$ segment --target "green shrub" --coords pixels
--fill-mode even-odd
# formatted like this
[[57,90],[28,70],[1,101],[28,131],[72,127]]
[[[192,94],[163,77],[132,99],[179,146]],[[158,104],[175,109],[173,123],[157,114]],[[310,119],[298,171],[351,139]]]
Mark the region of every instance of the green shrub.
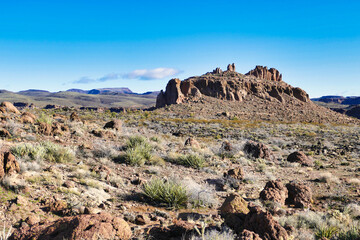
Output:
[[322,227],[318,228],[315,234],[316,239],[321,239],[325,238],[329,239],[333,237],[337,232],[338,234],[338,228],[337,228],[333,226],[325,226],[327,227]]
[[37,118],[37,122],[40,123],[45,123],[51,125],[53,122],[53,118],[49,116],[44,113],[41,113],[39,117]]
[[338,238],[340,240],[356,240],[360,239],[360,227],[355,227],[351,228],[351,229],[347,231],[343,231],[339,233]]
[[35,160],[44,158],[45,154],[45,149],[40,145],[35,145],[28,143],[23,143],[12,147],[10,149],[13,154],[18,157],[27,157],[31,160]]
[[151,199],[153,201],[166,204],[170,207],[176,207],[185,206],[188,201],[188,197],[186,189],[182,185],[170,180],[166,181],[157,178],[151,180],[143,185],[143,191],[144,195]]
[[124,157],[126,163],[135,166],[141,166],[145,164],[145,163],[150,164],[152,164],[153,154],[152,156],[153,148],[147,141],[144,137],[140,136],[132,136],[134,137],[130,137],[126,145],[126,149]]
[[55,144],[51,142],[43,142],[40,144],[36,144],[36,145],[28,143],[23,143],[15,146],[11,148],[11,152],[18,157],[26,157],[31,160],[35,160],[44,159],[53,162],[63,163],[72,161],[74,158],[74,153],[67,148],[60,145]]
[[173,159],[170,159],[170,161],[176,164],[181,165],[192,168],[199,169],[205,166],[206,160],[205,162],[205,158],[199,155],[195,154],[188,154],[186,155],[181,155]]

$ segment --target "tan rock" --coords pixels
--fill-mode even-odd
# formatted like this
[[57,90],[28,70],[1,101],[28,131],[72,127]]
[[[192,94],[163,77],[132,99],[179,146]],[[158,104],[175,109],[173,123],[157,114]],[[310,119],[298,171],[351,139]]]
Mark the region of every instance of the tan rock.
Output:
[[12,103],[4,101],[4,103],[3,101],[0,105],[0,107],[3,107],[6,111],[7,112],[11,112],[16,114],[20,114],[19,110],[15,107]]

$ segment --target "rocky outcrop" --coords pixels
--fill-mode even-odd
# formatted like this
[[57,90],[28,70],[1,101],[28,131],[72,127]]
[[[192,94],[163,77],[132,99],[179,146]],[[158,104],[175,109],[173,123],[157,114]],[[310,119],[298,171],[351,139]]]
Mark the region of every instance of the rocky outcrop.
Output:
[[0,179],[2,179],[5,175],[9,174],[9,175],[20,172],[20,168],[19,164],[16,160],[14,155],[12,153],[8,152],[4,152],[0,153]]
[[256,142],[249,140],[244,146],[244,152],[248,154],[250,157],[255,158],[260,158],[268,160],[272,160],[271,159],[273,155],[271,151],[265,144]]
[[297,208],[307,208],[311,206],[312,200],[312,192],[310,188],[303,183],[291,182],[285,185],[288,190],[288,197],[286,200],[286,204],[292,205]]
[[264,200],[265,201],[271,201],[279,203],[282,205],[286,204],[285,203],[285,201],[288,196],[288,192],[287,188],[283,185],[281,181],[279,179],[277,180],[273,180],[266,183],[265,187],[260,193],[260,199]]
[[250,75],[260,79],[263,79],[273,81],[282,81],[282,75],[277,69],[273,68],[268,69],[265,65],[265,67],[257,65],[254,70],[252,70],[245,74],[246,75]]
[[4,102],[1,103],[0,106],[2,108],[7,112],[11,112],[17,114],[21,113],[19,111],[12,103],[4,101]]
[[244,222],[244,229],[255,232],[257,234],[264,240],[281,240],[279,239],[285,240],[289,239],[287,232],[272,216],[269,212],[262,211],[259,206],[250,206],[250,212],[248,213]]
[[282,81],[282,76],[277,69],[258,66],[256,68],[245,75],[235,72],[235,64],[228,64],[227,71],[223,71],[219,68],[217,68],[213,71],[198,77],[191,77],[182,81],[178,79],[171,79],[166,86],[166,90],[159,93],[156,103],[156,107],[163,107],[172,104],[179,104],[190,101],[197,101],[203,96],[207,96],[217,98],[222,100],[237,101],[244,101],[248,96],[252,95],[268,101],[278,101],[284,103],[286,96],[296,99],[302,102],[311,102],[306,92],[299,88],[295,88]]
[[237,240],[262,240],[259,235],[251,231],[244,229],[246,230],[244,230],[240,233],[236,239]]
[[237,180],[243,180],[244,178],[244,174],[245,176],[243,169],[240,167],[238,167],[236,168],[228,170],[225,174],[224,172],[224,177],[229,177],[233,178]]
[[31,226],[26,225],[15,231],[9,239],[10,240],[26,240],[30,239],[35,240],[61,240],[66,239],[71,240],[80,239],[95,240],[100,238],[103,239],[116,239],[127,240],[131,238],[132,233],[130,227],[122,218],[114,217],[107,213],[97,214],[81,215],[70,217],[64,217],[52,222],[46,222],[43,224],[36,224],[30,227]]
[[119,119],[115,119],[113,120],[112,120],[108,122],[104,125],[104,129],[108,128],[117,130],[121,130],[122,126],[122,121]]
[[314,165],[313,160],[311,157],[306,156],[303,152],[299,151],[297,151],[292,153],[287,157],[287,161],[290,162],[294,162],[299,163],[304,166],[312,166]]

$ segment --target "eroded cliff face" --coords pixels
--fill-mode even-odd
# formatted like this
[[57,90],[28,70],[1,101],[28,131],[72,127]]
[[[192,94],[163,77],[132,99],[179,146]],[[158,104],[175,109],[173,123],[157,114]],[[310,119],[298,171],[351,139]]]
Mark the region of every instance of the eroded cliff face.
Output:
[[213,72],[197,77],[191,77],[183,81],[176,79],[171,79],[168,83],[165,92],[161,91],[157,98],[156,107],[162,107],[166,105],[183,103],[189,101],[197,101],[204,95],[224,100],[235,101],[244,101],[249,94],[270,101],[275,101],[284,102],[284,95],[287,95],[296,99],[302,102],[310,102],[308,94],[300,88],[295,88],[288,84],[282,81],[282,76],[279,71],[273,68],[267,69],[267,67],[258,66],[245,75],[235,72],[235,64],[229,64],[226,71],[222,71],[220,68],[216,68]]

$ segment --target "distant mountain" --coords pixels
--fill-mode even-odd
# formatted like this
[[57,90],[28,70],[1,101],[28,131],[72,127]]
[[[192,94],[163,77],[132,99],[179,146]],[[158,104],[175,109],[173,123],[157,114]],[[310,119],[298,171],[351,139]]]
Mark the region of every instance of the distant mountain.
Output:
[[346,105],[356,105],[360,104],[360,97],[358,96],[349,96],[347,97],[332,95],[328,96],[323,96],[319,98],[314,98],[310,100],[315,101],[327,103],[336,103]]
[[314,101],[317,104],[322,106],[327,107],[334,111],[353,117],[358,118],[360,119],[360,97],[358,96],[349,96],[345,97],[341,96],[332,95],[328,96],[323,96],[319,98],[314,98],[310,100]]
[[50,92],[45,90],[31,89],[28,90],[20,91],[17,93],[22,95],[29,96],[41,96],[45,95],[50,94]]
[[104,94],[108,95],[123,94],[135,94],[128,88],[100,88],[98,89],[85,90],[79,89],[70,89],[66,91],[69,92],[74,92],[86,94]]

